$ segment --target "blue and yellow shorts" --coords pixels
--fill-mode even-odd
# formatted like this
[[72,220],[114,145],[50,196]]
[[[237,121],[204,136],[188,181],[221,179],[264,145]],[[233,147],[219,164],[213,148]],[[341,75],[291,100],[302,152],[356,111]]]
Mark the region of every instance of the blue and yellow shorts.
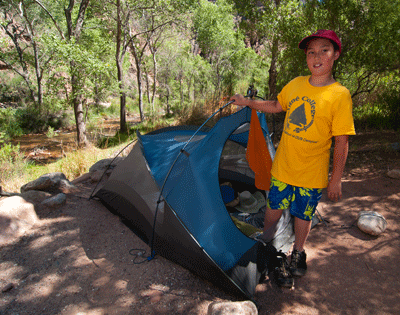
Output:
[[270,209],[281,210],[289,208],[292,215],[306,221],[311,221],[314,215],[318,203],[322,196],[322,189],[316,188],[304,188],[290,185],[282,182],[272,176],[271,180],[270,191],[269,191],[267,204]]

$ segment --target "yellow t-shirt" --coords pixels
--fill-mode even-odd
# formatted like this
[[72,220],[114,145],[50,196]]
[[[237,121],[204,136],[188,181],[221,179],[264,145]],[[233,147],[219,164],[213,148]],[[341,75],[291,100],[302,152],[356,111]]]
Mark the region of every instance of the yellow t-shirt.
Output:
[[355,134],[352,112],[352,101],[349,90],[337,82],[325,87],[314,87],[309,82],[310,75],[305,77],[297,77],[286,85],[278,96],[278,100],[286,114],[283,131],[280,143],[276,153],[271,172],[273,176],[281,181],[291,185],[310,188],[325,188],[328,184],[330,149],[332,142],[332,136],[349,135]]

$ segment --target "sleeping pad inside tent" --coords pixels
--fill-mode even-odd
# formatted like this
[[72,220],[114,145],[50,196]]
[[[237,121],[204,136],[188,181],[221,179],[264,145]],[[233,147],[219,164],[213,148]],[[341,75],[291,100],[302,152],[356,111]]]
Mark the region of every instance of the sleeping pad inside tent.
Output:
[[[237,210],[238,205],[227,206],[221,192],[221,187],[228,187],[233,190],[236,196],[244,191],[265,195],[265,191],[259,191],[254,185],[254,174],[248,166],[245,156],[245,152],[249,131],[251,109],[245,108],[227,117],[221,118],[212,129],[184,126],[164,128],[144,135],[138,134],[138,140],[127,157],[115,168],[106,183],[94,194],[109,210],[123,218],[125,223],[145,242],[151,246],[155,253],[179,264],[234,295],[252,298],[255,292],[255,288],[263,274],[267,271],[268,249],[263,243],[251,237],[254,232],[262,230],[264,206],[256,213],[249,214]],[[287,251],[293,240],[293,229],[290,216],[286,215],[281,218],[273,244],[276,249]],[[258,114],[271,156],[275,153],[270,137],[264,114]]]

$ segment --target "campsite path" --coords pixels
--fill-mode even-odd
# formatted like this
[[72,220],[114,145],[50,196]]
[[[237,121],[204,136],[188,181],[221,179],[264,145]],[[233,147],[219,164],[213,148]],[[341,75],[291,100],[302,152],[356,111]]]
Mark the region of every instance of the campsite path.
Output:
[[[79,183],[80,193],[69,196],[67,204],[58,210],[37,209],[41,222],[15,242],[0,247],[0,314],[59,314],[63,315],[82,314],[94,315],[117,314],[188,314],[205,315],[209,304],[213,301],[227,301],[235,298],[177,265],[161,257],[146,261],[150,249],[116,217],[97,201],[88,199],[95,185],[89,182]],[[400,290],[400,269],[398,263],[400,259],[400,180],[388,178],[385,174],[388,169],[400,168],[400,153],[392,151],[382,142],[386,135],[391,142],[397,136],[392,133],[375,134],[375,140],[360,134],[353,142],[343,188],[343,199],[338,203],[332,203],[324,199],[318,208],[328,225],[320,224],[312,230],[307,247],[309,272],[305,278],[295,280],[295,288],[290,290],[279,289],[268,278],[256,288],[255,300],[259,307],[259,314],[400,314],[399,294]],[[376,238],[362,233],[354,224],[360,210],[375,210],[384,215],[389,223],[385,233]],[[9,283],[8,290],[1,292]]]

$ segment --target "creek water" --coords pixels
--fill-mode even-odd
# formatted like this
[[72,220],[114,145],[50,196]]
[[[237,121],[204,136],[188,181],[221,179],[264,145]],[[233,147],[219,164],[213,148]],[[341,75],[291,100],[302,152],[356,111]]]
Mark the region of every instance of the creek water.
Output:
[[[20,151],[24,153],[25,158],[40,164],[44,164],[53,162],[61,158],[66,154],[77,149],[77,136],[75,127],[69,129],[61,130],[54,132],[54,135],[50,137],[44,133],[36,134],[28,134],[17,137],[11,140],[12,145],[20,145]],[[119,131],[119,119],[105,119],[99,123],[93,131],[87,131],[87,136],[90,142],[99,135],[106,136],[113,136],[118,129]],[[133,119],[131,118],[126,120],[129,123],[137,122],[137,118]]]

